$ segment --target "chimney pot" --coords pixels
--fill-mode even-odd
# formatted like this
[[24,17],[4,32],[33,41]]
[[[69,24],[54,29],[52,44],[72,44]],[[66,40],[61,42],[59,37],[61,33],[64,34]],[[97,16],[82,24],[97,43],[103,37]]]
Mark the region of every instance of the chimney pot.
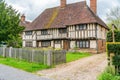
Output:
[[66,0],[61,0],[61,6],[59,7],[64,8],[66,5]]
[[25,20],[25,15],[23,13],[21,17],[21,22],[24,22]]

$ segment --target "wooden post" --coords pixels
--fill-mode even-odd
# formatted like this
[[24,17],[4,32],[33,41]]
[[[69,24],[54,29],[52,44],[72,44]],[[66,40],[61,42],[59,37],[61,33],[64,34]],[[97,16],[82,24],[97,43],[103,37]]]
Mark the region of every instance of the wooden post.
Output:
[[22,60],[22,49],[20,47],[19,52],[19,59]]
[[114,53],[110,53],[110,66],[113,70],[115,75],[116,72],[115,67],[112,62],[113,61],[113,57],[116,55]]
[[113,23],[112,25],[112,34],[113,42],[115,42],[115,35],[114,31],[116,27]]
[[52,51],[47,51],[47,64],[48,66],[52,66]]
[[46,55],[45,51],[43,51],[44,57],[44,65],[48,64],[46,62],[47,57],[46,59],[46,57],[47,53]]
[[[111,53],[110,56],[110,60],[111,64],[110,65],[113,69],[115,72],[114,73],[115,75],[118,71],[118,65],[116,70],[115,68],[115,65],[112,65],[112,61],[114,61],[112,59],[115,55],[115,53]],[[113,24],[112,25],[112,34],[113,42],[115,42],[115,35],[114,30],[118,28]]]
[[9,50],[9,56],[11,59],[12,55],[12,47],[10,47]]
[[34,53],[35,55],[34,51],[35,52],[33,48],[32,50],[31,57],[31,59],[32,57],[31,62],[34,62]]
[[6,54],[5,48],[4,46],[3,49],[3,57],[5,57],[5,52]]

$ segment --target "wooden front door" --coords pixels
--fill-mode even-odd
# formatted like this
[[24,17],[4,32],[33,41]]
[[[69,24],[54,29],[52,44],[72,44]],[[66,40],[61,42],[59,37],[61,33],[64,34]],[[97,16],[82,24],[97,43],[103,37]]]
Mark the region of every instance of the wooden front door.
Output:
[[70,41],[66,40],[64,40],[63,43],[63,49],[68,50],[70,47]]

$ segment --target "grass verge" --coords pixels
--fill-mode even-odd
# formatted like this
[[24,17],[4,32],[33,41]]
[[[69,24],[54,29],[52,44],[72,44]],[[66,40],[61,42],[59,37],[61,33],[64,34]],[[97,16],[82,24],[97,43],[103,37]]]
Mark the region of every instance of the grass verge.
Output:
[[27,71],[28,72],[36,72],[36,71],[50,68],[50,66],[45,65],[41,64],[31,63],[24,61],[20,61],[16,59],[8,58],[6,58],[0,57],[0,64],[4,64],[10,66],[23,70]]
[[98,80],[120,80],[120,76],[114,75],[110,73],[106,72],[103,72],[98,78]]
[[86,52],[68,52],[66,55],[67,60],[65,61],[69,62],[73,61],[86,57],[91,56],[91,54]]
[[[10,58],[4,58],[0,56],[0,64],[8,65],[9,66],[23,70],[29,72],[36,72],[36,71],[50,68],[52,67],[46,65],[34,63],[30,63],[26,61],[16,59]],[[92,55],[90,53],[80,52],[68,52],[66,56],[67,62],[69,62],[77,60],[81,58],[87,57]]]
[[120,80],[120,76],[119,75],[115,75],[115,73],[112,67],[107,67],[103,73],[99,75],[97,80]]

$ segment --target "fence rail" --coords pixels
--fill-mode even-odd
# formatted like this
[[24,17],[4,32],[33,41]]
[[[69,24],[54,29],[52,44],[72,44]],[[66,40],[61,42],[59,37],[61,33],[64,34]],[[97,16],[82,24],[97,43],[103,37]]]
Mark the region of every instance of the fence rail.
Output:
[[41,50],[31,49],[16,48],[6,48],[0,47],[0,56],[13,58],[21,60],[24,60],[29,62],[33,62],[46,65],[51,66],[52,65],[56,65],[61,63],[65,63],[66,61],[66,51],[63,50],[59,51],[48,50],[48,51]]

